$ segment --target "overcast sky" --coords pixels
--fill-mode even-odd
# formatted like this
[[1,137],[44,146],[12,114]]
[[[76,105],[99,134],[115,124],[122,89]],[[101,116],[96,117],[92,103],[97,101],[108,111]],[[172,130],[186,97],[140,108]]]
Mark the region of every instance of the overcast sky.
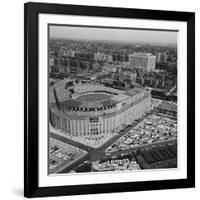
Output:
[[50,33],[49,31],[50,38],[74,39],[78,39],[97,40],[109,40],[116,41],[114,40],[123,41],[139,42],[156,43],[163,43],[176,44],[177,42],[177,32],[167,31],[144,30],[137,30],[117,29],[91,28],[85,27],[81,27],[59,26],[52,26],[54,25],[50,26]]

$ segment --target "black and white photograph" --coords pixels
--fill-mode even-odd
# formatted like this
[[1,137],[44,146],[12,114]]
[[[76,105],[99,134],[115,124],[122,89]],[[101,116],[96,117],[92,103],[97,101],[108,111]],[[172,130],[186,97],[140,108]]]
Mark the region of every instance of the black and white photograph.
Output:
[[195,13],[190,12],[138,9],[44,3],[26,3],[25,7],[24,24],[24,112],[25,116],[24,133],[24,196],[29,197],[38,197],[123,192],[186,188],[195,187],[195,110],[195,42],[194,38],[195,22]]
[[178,30],[157,29],[90,26],[85,26],[57,24],[48,24],[48,141],[48,175],[84,173],[103,173],[140,172],[149,170],[154,171],[178,169],[178,157],[179,137],[177,117],[178,113],[177,104],[179,98],[178,78]]

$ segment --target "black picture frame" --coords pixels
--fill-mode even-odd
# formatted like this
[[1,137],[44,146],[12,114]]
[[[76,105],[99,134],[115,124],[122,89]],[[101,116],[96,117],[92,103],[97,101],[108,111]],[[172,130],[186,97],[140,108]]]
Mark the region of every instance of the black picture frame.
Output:
[[[115,8],[73,5],[54,4],[38,3],[33,3],[29,2],[24,5],[24,197],[41,197],[48,196],[71,195],[102,193],[135,191],[154,190],[180,188],[188,188],[195,187],[195,13],[191,12],[162,11],[158,10],[131,9],[123,8]],[[137,182],[126,182],[107,184],[77,185],[71,186],[39,187],[38,180],[38,162],[39,164],[38,157],[38,113],[39,115],[38,96],[39,81],[38,78],[38,15],[41,13],[87,16],[118,17],[123,18],[151,19],[156,20],[182,21],[187,23],[187,179],[164,180]]]

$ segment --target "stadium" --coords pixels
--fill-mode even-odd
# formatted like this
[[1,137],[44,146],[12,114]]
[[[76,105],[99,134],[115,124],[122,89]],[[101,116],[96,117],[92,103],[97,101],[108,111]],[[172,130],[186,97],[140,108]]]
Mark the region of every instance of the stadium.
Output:
[[49,119],[52,127],[64,131],[66,135],[79,136],[89,136],[95,139],[101,139],[105,135],[118,131],[122,126],[130,124],[143,115],[151,109],[151,95],[142,88],[135,88],[127,90],[120,90],[104,86],[100,84],[88,82],[79,82],[76,80],[68,79],[64,79],[57,82],[49,88]]

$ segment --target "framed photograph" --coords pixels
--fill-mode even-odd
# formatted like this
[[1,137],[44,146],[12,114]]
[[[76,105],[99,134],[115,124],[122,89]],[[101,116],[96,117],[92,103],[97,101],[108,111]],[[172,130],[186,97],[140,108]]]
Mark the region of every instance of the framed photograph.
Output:
[[185,12],[149,10],[71,5],[36,3],[26,3],[24,9],[24,64],[25,68],[24,105],[25,116],[24,139],[24,196],[33,197],[103,193],[150,190],[181,188],[195,187],[195,13]]

